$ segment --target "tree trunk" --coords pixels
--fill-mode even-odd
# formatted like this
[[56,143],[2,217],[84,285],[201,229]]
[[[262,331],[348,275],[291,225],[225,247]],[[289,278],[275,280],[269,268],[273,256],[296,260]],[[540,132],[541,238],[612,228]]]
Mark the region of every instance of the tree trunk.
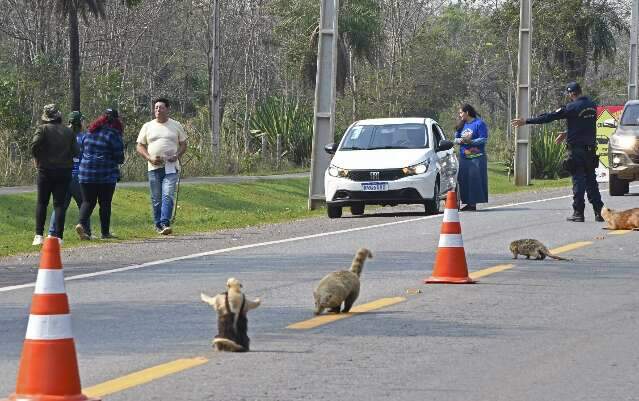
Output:
[[209,52],[210,56],[209,63],[209,79],[210,89],[209,94],[211,141],[211,147],[212,157],[214,162],[218,161],[220,152],[220,93],[220,83],[219,60],[220,51],[219,44],[219,37],[220,33],[219,24],[220,19],[219,12],[219,0],[212,0],[210,21],[209,24]]
[[79,33],[77,8],[75,7],[74,2],[70,2],[71,4],[69,11],[69,26],[68,30],[69,36],[69,45],[70,55],[69,62],[70,78],[71,100],[71,111],[80,111],[80,66],[79,43]]
[[350,78],[350,82],[352,93],[352,121],[357,121],[357,93],[355,76],[353,52],[352,48],[349,48],[349,64]]

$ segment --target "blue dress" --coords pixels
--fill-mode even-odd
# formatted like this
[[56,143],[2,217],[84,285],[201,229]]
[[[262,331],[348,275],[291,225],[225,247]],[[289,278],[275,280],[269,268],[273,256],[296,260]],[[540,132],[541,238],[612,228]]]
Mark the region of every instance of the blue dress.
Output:
[[[479,118],[475,118],[472,122],[465,123],[463,127],[456,132],[454,141],[460,145],[460,161],[458,177],[458,190],[461,202],[465,204],[474,205],[478,203],[484,203],[488,202],[487,158],[485,151],[485,146],[488,135],[488,130],[484,121]],[[471,144],[461,144],[461,137],[469,134],[473,136]]]

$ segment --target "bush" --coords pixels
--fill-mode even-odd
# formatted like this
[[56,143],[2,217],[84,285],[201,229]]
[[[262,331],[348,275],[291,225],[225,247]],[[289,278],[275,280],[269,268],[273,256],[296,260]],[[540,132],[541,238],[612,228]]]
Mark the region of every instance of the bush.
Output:
[[531,151],[532,167],[531,174],[532,178],[543,179],[554,179],[568,176],[568,173],[563,169],[562,164],[566,154],[565,144],[555,144],[555,138],[559,133],[554,131],[549,127],[543,126],[537,130],[531,130]]

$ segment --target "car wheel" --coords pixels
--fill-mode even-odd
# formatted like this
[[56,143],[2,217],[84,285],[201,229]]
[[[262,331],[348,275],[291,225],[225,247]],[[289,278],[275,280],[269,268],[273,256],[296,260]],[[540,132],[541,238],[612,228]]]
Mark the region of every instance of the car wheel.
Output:
[[434,214],[439,214],[444,212],[445,206],[445,197],[441,196],[440,191],[440,186],[438,178],[435,183],[434,190],[434,195],[432,200],[427,200],[425,203],[425,213],[429,215]]
[[354,215],[363,215],[365,210],[365,205],[363,204],[358,204],[350,206],[351,214]]
[[629,192],[629,181],[618,178],[615,174],[609,174],[609,194],[612,196],[622,196]]
[[329,218],[340,218],[342,215],[342,207],[328,205],[327,208],[327,214]]

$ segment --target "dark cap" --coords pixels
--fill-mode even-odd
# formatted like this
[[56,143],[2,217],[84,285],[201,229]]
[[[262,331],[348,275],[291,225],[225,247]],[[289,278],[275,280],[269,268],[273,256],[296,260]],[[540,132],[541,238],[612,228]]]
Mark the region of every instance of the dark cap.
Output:
[[85,118],[83,114],[79,111],[72,111],[72,112],[68,114],[67,120],[70,124],[79,125]]
[[571,82],[566,85],[566,92],[570,94],[571,93],[581,93],[582,90],[581,89],[580,85],[576,82],[572,81],[574,82]]

